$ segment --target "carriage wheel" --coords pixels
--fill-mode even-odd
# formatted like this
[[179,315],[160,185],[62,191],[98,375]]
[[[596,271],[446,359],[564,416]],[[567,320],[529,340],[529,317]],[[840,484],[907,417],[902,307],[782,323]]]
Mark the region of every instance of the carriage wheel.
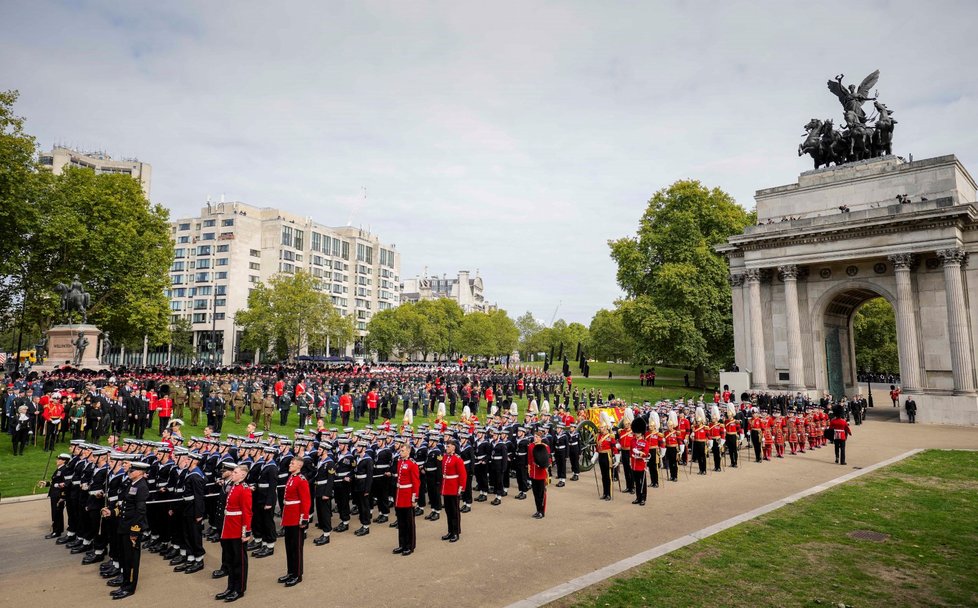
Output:
[[592,458],[595,452],[596,442],[596,438],[598,431],[597,426],[589,420],[583,420],[578,425],[579,440],[581,445],[579,466],[581,471],[590,471],[593,467]]

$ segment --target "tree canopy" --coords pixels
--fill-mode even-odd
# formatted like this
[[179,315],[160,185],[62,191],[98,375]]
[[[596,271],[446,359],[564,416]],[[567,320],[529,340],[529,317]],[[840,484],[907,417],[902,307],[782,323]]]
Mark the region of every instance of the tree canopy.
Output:
[[594,315],[589,328],[589,342],[588,351],[594,359],[605,361],[632,361],[634,357],[636,348],[636,342],[631,333],[626,329],[621,311],[601,309]]
[[392,358],[396,354],[404,355],[418,353],[427,360],[429,355],[450,359],[463,355],[486,357],[508,355],[517,348],[519,341],[519,331],[505,311],[498,310],[487,313],[473,312],[465,314],[457,302],[448,298],[405,303],[398,307],[376,313],[367,326],[366,347],[384,359]]
[[246,349],[266,352],[281,346],[284,356],[291,360],[298,356],[302,350],[317,351],[325,350],[327,339],[332,347],[342,346],[352,341],[354,336],[354,326],[352,317],[344,317],[335,309],[328,294],[315,290],[315,279],[308,273],[300,271],[293,274],[276,274],[265,284],[259,284],[249,293],[247,309],[235,312],[235,323],[243,328],[242,344]]
[[37,152],[34,139],[23,132],[23,120],[12,113],[17,92],[0,92],[0,241],[5,249],[0,264],[0,308],[8,312],[26,302],[25,323],[35,337],[60,320],[60,300],[54,289],[58,283],[69,283],[76,274],[92,297],[88,310],[88,321],[111,333],[114,342],[137,344],[147,335],[153,344],[164,344],[169,338],[170,313],[164,291],[169,286],[168,269],[174,257],[166,208],[149,203],[136,179],[120,174],[97,174],[91,169],[66,168],[60,176],[41,169],[34,160]]
[[714,247],[753,223],[753,215],[742,208],[726,193],[717,188],[709,189],[697,181],[683,179],[655,193],[640,220],[636,236],[609,241],[611,256],[618,265],[617,281],[627,296],[618,303],[625,327],[635,338],[637,355],[640,359],[650,361],[663,360],[696,368],[696,385],[704,385],[706,368],[714,368],[732,361],[733,353],[731,298],[728,263],[724,257],[714,251]]
[[862,371],[880,373],[899,373],[899,359],[896,332],[895,314],[892,306],[883,298],[876,298],[861,305],[853,316],[853,328],[857,370]]

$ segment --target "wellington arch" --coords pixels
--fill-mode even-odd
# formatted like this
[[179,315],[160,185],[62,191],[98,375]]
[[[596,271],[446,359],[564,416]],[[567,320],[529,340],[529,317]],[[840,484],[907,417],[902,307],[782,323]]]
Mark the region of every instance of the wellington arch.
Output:
[[902,391],[918,403],[918,422],[978,425],[978,398],[975,363],[978,359],[978,253],[978,210],[975,180],[954,155],[907,162],[893,155],[801,173],[797,183],[760,190],[755,195],[758,223],[717,248],[730,260],[736,362],[753,390],[805,392],[810,395],[858,393],[852,335],[852,316],[862,303],[883,296],[895,310]]

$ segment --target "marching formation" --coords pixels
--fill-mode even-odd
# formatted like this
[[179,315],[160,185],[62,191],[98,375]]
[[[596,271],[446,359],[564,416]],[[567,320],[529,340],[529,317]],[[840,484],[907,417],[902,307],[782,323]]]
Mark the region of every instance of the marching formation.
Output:
[[[448,423],[444,401],[434,403],[435,422],[415,425],[413,409],[408,407],[399,426],[388,420],[362,429],[327,427],[321,419],[314,430],[297,427],[291,435],[260,431],[251,423],[248,435],[221,434],[209,425],[201,436],[184,437],[182,419],[169,420],[159,442],[110,434],[108,447],[72,439],[69,453],[61,454],[50,483],[52,538],[82,558],[82,565],[98,564],[115,600],[135,594],[142,548],[166,561],[177,574],[191,575],[203,571],[207,542],[220,543],[220,566],[209,573],[227,584],[214,598],[231,603],[246,594],[250,561],[274,555],[280,543],[286,554],[286,571],[277,581],[288,588],[303,581],[305,540],[314,527],[313,546],[322,547],[355,526],[352,537],[368,536],[378,526],[398,528],[393,554],[408,557],[416,551],[418,517],[433,523],[445,518],[443,541],[456,544],[462,537],[462,515],[474,511],[476,503],[487,503],[484,508],[500,507],[514,489],[516,501],[533,499],[532,518],[545,519],[551,478],[555,489],[580,480],[582,471],[593,468],[599,498],[613,500],[613,482],[639,506],[647,505],[649,486],[659,488],[660,472],[667,481],[678,482],[680,467],[697,465],[699,474],[706,475],[710,459],[716,472],[739,466],[741,448],[752,448],[757,463],[821,447],[834,440],[837,462],[845,464],[845,441],[850,431],[842,408],[836,405],[833,419],[819,406],[769,414],[749,404],[660,403],[628,406],[618,399],[599,404],[599,424],[591,456],[580,431],[585,408],[572,415],[562,406],[536,405],[535,395],[528,395],[522,415],[515,398],[505,407],[493,404],[482,418],[466,402],[457,420]],[[377,389],[377,377],[365,380],[368,396]],[[340,387],[341,405],[352,390],[347,382]]]

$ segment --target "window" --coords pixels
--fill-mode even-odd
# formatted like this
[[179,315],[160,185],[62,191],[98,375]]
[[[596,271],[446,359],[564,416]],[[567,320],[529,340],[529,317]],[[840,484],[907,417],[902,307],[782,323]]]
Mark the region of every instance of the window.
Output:
[[287,246],[293,246],[294,238],[294,233],[293,228],[287,226],[283,226],[282,239],[282,245]]
[[183,231],[190,230],[191,224],[189,223],[180,223],[178,226],[178,230]]
[[194,293],[191,295],[198,296],[208,296],[212,294],[212,286],[200,286],[192,289]]
[[179,289],[175,289],[171,292],[174,297],[182,298],[186,296],[187,289],[185,288],[177,288]]
[[184,248],[176,248],[174,251],[174,257],[178,259],[186,257],[186,249]]
[[357,244],[357,260],[364,262],[367,264],[372,264],[372,260],[373,248],[369,246],[362,244]]
[[218,258],[216,261],[215,266],[227,266],[230,259],[226,258]]
[[206,310],[208,307],[208,299],[195,299],[193,302],[193,310]]
[[225,319],[225,313],[221,312],[217,313],[215,313],[214,318],[215,320],[220,321]]
[[215,240],[215,234],[214,232],[211,232],[207,233],[203,233],[201,238],[206,241],[207,240]]
[[195,276],[195,282],[208,282],[210,279],[210,272],[198,272]]
[[297,249],[303,249],[303,243],[304,231],[296,229],[295,231],[294,246]]
[[216,298],[215,301],[215,308],[218,307],[222,307],[226,306],[226,299],[224,298]]
[[312,255],[311,258],[311,262],[313,266],[322,266],[323,264],[323,258],[317,255]]
[[215,294],[219,296],[223,296],[226,295],[227,286],[225,285],[220,285],[215,287]]
[[228,274],[227,271],[221,271],[215,273],[215,280],[219,280],[226,279],[228,278]]
[[313,231],[311,234],[311,251],[320,251],[321,246],[322,242],[322,235]]
[[182,236],[178,237],[177,242],[180,244],[185,244],[190,242],[190,237],[188,236]]
[[295,272],[295,267],[293,264],[285,262],[280,262],[279,267],[279,271],[282,272],[291,274]]
[[255,284],[255,283],[259,283],[260,279],[259,276],[253,275],[249,275],[249,282]]
[[349,243],[343,240],[342,245],[342,252],[341,257],[345,260],[349,260],[349,254],[350,256],[349,247]]
[[295,256],[294,252],[287,250],[282,250],[280,253],[280,258],[289,261],[295,261]]
[[321,249],[321,252],[329,256],[331,252],[331,242],[335,242],[335,239],[331,239],[328,235],[323,235],[323,245]]
[[357,322],[357,329],[360,331],[365,331],[366,329],[366,323],[364,322]]
[[206,323],[207,319],[207,313],[193,313],[192,323]]
[[209,269],[211,266],[210,261],[212,260],[204,258],[206,259],[201,259],[197,260],[196,265],[196,269]]
[[217,246],[217,250],[215,250],[219,253],[225,252],[229,252],[229,245],[227,244],[222,244]]
[[182,303],[178,301],[173,301],[171,302],[170,303],[170,310],[172,311],[176,311],[178,312],[182,310]]
[[214,227],[216,224],[216,220],[212,219],[207,220],[203,221],[203,227]]
[[249,265],[249,269],[254,270],[260,270],[260,263],[254,262],[250,262]]
[[348,245],[336,238],[332,238],[332,255],[335,257],[339,257],[341,254],[341,244],[345,249]]
[[171,275],[171,284],[174,285],[179,285],[184,283],[184,275]]
[[256,249],[251,249],[250,252],[250,256],[253,257],[261,257],[261,251]]
[[234,224],[234,220],[235,219],[232,218],[228,219],[224,219],[220,222],[222,227],[233,226]]
[[171,266],[171,271],[184,271],[185,269],[185,262],[181,261],[175,261]]
[[295,261],[300,262],[304,261],[303,260],[303,255],[298,253],[295,256]]
[[212,246],[208,245],[202,245],[197,247],[197,256],[209,255],[213,254],[212,253]]

